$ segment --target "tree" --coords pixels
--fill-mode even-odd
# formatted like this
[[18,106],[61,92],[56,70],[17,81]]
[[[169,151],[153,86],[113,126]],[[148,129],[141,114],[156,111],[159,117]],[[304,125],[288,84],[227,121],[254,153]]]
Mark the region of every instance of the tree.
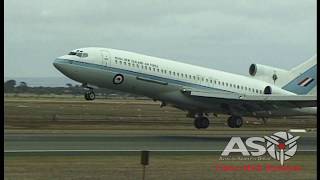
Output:
[[14,89],[16,85],[16,81],[14,80],[9,80],[5,82],[4,83],[4,92],[6,93],[10,92],[14,92]]
[[25,82],[21,82],[20,81],[19,86],[17,86],[18,93],[19,92],[26,92],[28,89],[27,83]]

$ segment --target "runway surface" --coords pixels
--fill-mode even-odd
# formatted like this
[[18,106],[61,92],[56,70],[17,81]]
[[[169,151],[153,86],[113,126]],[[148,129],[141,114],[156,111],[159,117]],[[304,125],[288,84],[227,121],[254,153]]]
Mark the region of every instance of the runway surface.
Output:
[[[254,134],[227,134],[229,133],[214,135],[193,134],[189,135],[185,134],[172,134],[170,135],[146,133],[127,133],[123,134],[111,133],[93,133],[95,132],[86,133],[10,133],[6,132],[4,139],[5,152],[34,151],[97,151],[120,150],[201,150],[222,151],[230,140],[231,136],[241,136],[245,139],[248,137],[257,136],[261,137],[264,135]],[[291,134],[302,136],[297,140],[298,151],[316,151],[316,133],[293,133]]]

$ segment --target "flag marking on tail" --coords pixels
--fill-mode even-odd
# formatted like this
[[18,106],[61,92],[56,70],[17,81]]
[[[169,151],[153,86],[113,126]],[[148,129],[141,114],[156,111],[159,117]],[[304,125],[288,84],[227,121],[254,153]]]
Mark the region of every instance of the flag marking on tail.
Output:
[[309,85],[314,79],[310,77],[306,77],[308,78],[303,79],[298,85],[305,87]]

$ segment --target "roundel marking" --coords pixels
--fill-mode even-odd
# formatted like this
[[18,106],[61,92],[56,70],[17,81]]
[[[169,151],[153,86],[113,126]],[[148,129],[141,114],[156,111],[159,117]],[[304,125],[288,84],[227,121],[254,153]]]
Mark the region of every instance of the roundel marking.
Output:
[[116,74],[113,79],[113,84],[117,84],[115,85],[121,84],[124,80],[124,78],[122,74]]

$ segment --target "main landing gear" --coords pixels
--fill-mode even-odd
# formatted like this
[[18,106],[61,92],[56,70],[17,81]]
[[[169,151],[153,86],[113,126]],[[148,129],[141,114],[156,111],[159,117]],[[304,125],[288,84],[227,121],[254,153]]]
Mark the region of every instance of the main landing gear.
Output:
[[[192,113],[188,113],[187,116],[188,117],[195,117],[194,124],[194,126],[198,129],[204,129],[208,128],[210,123],[208,118],[203,115],[202,113],[196,114],[196,115]],[[229,117],[227,121],[228,126],[232,128],[240,128],[243,124],[243,120],[241,116],[240,116],[233,115]]]
[[209,124],[209,120],[208,118],[203,116],[204,115],[200,115],[196,117],[195,116],[194,125],[197,129],[204,129],[208,128],[210,123]]
[[227,121],[228,126],[232,128],[240,128],[242,126],[243,122],[243,121],[242,117],[238,116],[230,116]]
[[91,89],[87,91],[86,91],[84,95],[85,99],[90,101],[95,99],[95,94],[93,90]]

